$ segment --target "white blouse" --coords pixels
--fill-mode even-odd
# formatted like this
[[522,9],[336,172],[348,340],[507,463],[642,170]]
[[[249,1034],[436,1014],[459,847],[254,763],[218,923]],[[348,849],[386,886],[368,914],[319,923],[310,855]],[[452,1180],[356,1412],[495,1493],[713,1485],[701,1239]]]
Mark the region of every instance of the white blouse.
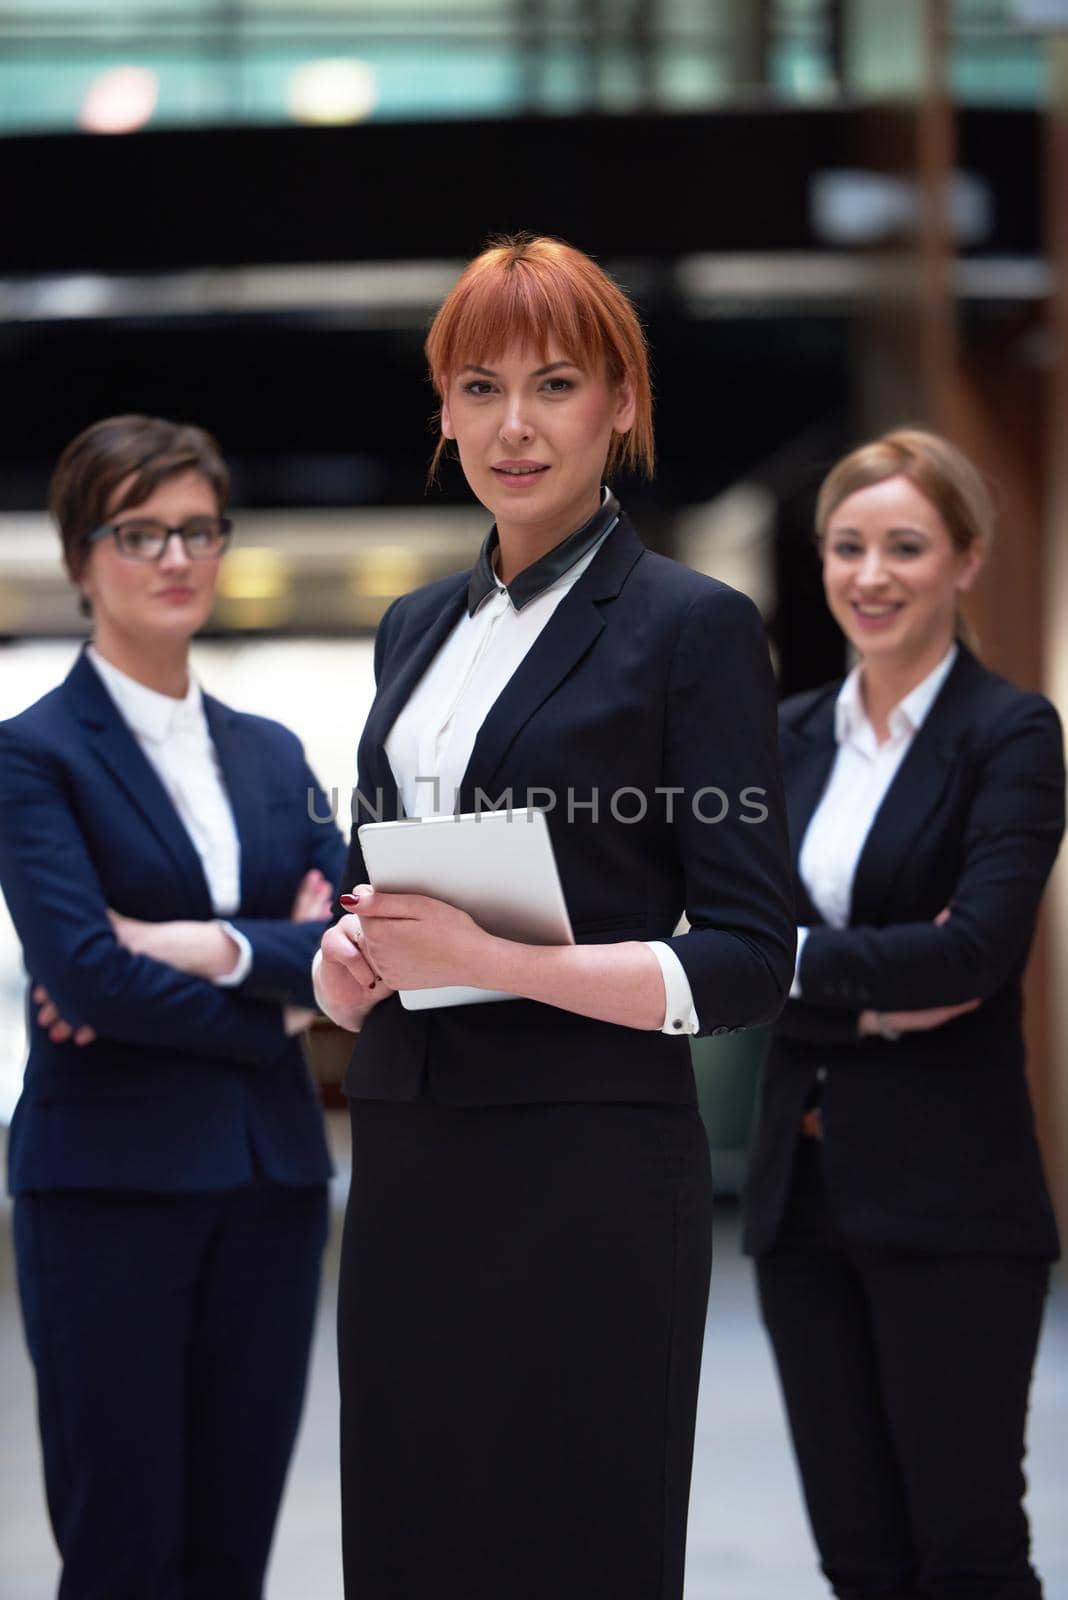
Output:
[[[479,731],[490,710],[562,600],[582,576],[613,529],[609,528],[598,542],[544,590],[517,610],[501,581],[471,616],[466,610],[443,643],[390,730],[384,748],[408,817],[422,817],[455,811],[457,795]],[[665,1017],[660,1031],[673,1035],[697,1032],[699,1026],[689,982],[676,953],[662,941],[645,941],[659,963],[665,989]]]
[[[205,715],[200,687],[193,679],[182,701],[160,693],[134,680],[104,658],[90,644],[86,653],[123,719],[158,776],[192,842],[203,867],[214,911],[221,919],[236,913],[240,903],[240,840]],[[252,964],[252,949],[246,937],[224,921],[222,925],[239,950],[238,961],[230,972],[214,981],[222,987],[242,983]]]
[[[957,657],[955,642],[939,663],[888,715],[889,739],[879,744],[863,704],[859,665],[848,674],[835,704],[835,737],[838,749],[828,783],[807,827],[799,855],[799,873],[810,897],[828,925],[843,929],[850,920],[854,877],[871,826],[917,732],[921,728]],[[809,929],[799,927],[796,965],[791,997],[801,998],[800,974],[803,948]]]
[[563,599],[589,566],[610,530],[565,573],[519,610],[513,606],[507,587],[499,581],[472,617],[465,611],[434,657],[388,734],[384,747],[408,817],[454,813],[462,779],[484,719]]

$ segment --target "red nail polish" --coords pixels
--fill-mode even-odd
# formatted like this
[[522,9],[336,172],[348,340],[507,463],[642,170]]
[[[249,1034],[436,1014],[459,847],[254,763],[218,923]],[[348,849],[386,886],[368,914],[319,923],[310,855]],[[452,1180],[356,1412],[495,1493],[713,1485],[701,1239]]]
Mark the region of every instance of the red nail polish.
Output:
[[339,896],[339,902],[343,908],[349,911],[353,910],[359,903],[360,897],[345,893]]

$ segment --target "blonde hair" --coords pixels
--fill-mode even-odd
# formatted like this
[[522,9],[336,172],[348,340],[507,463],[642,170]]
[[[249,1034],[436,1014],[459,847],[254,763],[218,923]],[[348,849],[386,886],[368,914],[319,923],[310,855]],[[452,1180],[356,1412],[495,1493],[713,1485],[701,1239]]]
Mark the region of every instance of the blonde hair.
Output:
[[817,498],[815,518],[817,537],[822,540],[833,512],[851,494],[897,476],[904,476],[927,498],[939,514],[957,551],[968,551],[978,543],[985,551],[993,540],[996,517],[993,500],[982,474],[962,451],[940,435],[917,428],[899,428],[857,448],[838,461],[824,479]]
[[[603,365],[609,382],[617,385],[629,378],[635,395],[635,421],[626,434],[613,434],[605,470],[623,466],[652,474],[654,458],[651,385],[646,340],[633,306],[617,283],[587,255],[558,239],[521,234],[496,240],[470,262],[436,314],[424,346],[433,387],[441,400],[452,376],[467,362],[491,360],[513,343],[531,347],[545,359],[552,340],[583,370],[592,371]],[[430,465],[433,476],[447,441],[441,436]]]
[[[995,504],[985,479],[973,462],[958,448],[939,434],[917,428],[897,428],[841,457],[824,479],[817,497],[815,517],[816,538],[821,549],[830,521],[838,507],[855,492],[899,476],[906,478],[930,502],[944,524],[955,549],[962,553],[978,549],[985,554],[993,541],[996,522]],[[956,625],[957,636],[974,648],[976,642],[973,629],[958,609]]]

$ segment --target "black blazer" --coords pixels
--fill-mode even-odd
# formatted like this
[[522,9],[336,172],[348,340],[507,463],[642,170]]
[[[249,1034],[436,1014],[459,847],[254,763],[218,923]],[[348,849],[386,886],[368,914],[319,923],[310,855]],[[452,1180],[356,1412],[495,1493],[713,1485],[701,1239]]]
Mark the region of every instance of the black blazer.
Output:
[[75,1188],[172,1192],[221,1189],[247,1183],[258,1175],[286,1184],[321,1183],[330,1172],[319,1104],[297,1041],[283,1034],[281,1003],[312,1003],[309,966],[326,923],[293,924],[288,915],[301,877],[315,865],[333,882],[345,848],[326,806],[295,735],[277,723],[236,711],[205,695],[206,718],[235,818],[241,848],[240,909],[232,921],[252,944],[253,964],[243,985],[224,989],[119,946],[106,917],[107,907],[144,920],[211,919],[213,905],[199,858],[165,788],[84,653],[63,684],[18,716],[0,724],[0,878],[31,980],[45,985],[68,1021],[91,1024],[99,1037],[88,1047],[54,1043],[29,1013],[29,1060],[9,1139],[9,1183],[13,1192]]
[[[801,999],[789,1001],[772,1035],[747,1188],[746,1249],[757,1254],[772,1246],[782,1214],[803,1109],[818,1084],[825,1126],[824,1160],[836,1224],[852,1240],[931,1251],[1009,1252],[1055,1257],[1058,1240],[1038,1154],[1024,1069],[1021,984],[1040,900],[1064,829],[1064,769],[1060,720],[1049,702],[992,674],[963,647],[877,813],[856,869],[850,926],[840,931],[826,926],[795,875],[799,925],[811,927],[800,961]],[[794,861],[835,759],[834,710],[839,684],[787,700],[781,709],[781,746]],[[943,1027],[893,1040],[857,1038],[858,1011],[924,1008],[976,999],[982,1007]],[[947,904],[953,913],[943,928],[933,922]]]
[[[576,937],[580,943],[668,938],[687,971],[703,1033],[724,1033],[768,1020],[777,1013],[791,979],[795,933],[768,650],[759,615],[748,599],[724,585],[644,549],[625,516],[551,618],[488,714],[476,741],[461,788],[461,810],[509,800],[549,808],[548,822]],[[348,1096],[406,1100],[428,1087],[436,1100],[456,1104],[594,1100],[693,1104],[694,1086],[687,1039],[595,1021],[526,999],[411,1013],[393,996],[370,1012],[344,1082]],[[355,823],[403,814],[383,746],[392,724],[465,606],[469,573],[429,585],[393,603],[380,625],[375,654],[378,691],[361,739]],[[354,829],[344,887],[368,878]],[[692,931],[670,938],[684,908]]]

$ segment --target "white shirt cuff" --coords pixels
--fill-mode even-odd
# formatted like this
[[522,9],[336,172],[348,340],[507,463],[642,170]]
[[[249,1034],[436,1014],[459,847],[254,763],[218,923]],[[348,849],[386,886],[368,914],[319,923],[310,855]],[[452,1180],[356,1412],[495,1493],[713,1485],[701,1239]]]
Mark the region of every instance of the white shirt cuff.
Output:
[[664,941],[644,941],[654,955],[660,967],[665,989],[665,1017],[659,1031],[668,1035],[685,1034],[694,1035],[698,1033],[699,1023],[693,1000],[692,991],[683,966],[674,950]]
[[800,978],[800,971],[801,961],[804,944],[810,930],[806,927],[798,927],[797,932],[797,940],[794,977],[789,992],[789,998],[798,999],[802,997]]
[[227,974],[217,977],[214,981],[216,986],[223,987],[237,986],[245,981],[251,970],[253,959],[252,947],[247,937],[225,920],[219,919],[218,924],[238,948],[238,955],[234,967]]

